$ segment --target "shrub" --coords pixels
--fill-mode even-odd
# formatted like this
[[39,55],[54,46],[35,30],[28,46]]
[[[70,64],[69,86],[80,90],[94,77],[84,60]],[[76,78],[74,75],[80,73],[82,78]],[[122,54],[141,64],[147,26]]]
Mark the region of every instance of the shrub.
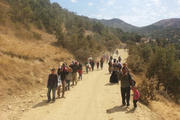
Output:
[[41,38],[41,34],[34,32],[33,33],[33,38],[37,39],[38,40],[42,39]]
[[142,59],[137,55],[130,55],[127,60],[128,66],[130,69],[131,67],[132,72],[136,73],[143,72],[144,71],[144,67]]
[[146,80],[143,80],[142,83],[141,82],[138,86],[138,89],[140,93],[140,101],[145,104],[148,105],[151,100],[156,100],[156,95],[155,97],[156,93],[156,87],[155,89],[156,85],[156,82],[152,80],[149,80],[149,82],[146,78]]

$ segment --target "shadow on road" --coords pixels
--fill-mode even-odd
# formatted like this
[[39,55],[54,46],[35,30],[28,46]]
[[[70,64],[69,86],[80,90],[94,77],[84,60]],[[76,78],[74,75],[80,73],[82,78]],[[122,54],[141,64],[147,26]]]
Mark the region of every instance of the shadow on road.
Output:
[[127,108],[123,106],[116,106],[110,109],[108,109],[107,108],[106,113],[111,114],[117,112],[122,112],[127,110]]
[[32,108],[36,108],[41,107],[47,105],[48,105],[48,104],[47,100],[44,100],[40,102],[32,107]]
[[107,86],[118,85],[117,83],[106,83],[105,86]]
[[132,108],[132,109],[126,112],[127,113],[134,113],[136,109],[134,108]]

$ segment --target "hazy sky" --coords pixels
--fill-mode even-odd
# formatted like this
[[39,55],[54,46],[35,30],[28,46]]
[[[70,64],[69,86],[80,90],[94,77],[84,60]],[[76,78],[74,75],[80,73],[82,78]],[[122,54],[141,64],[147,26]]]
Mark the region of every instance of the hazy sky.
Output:
[[74,12],[78,14],[78,15],[82,15],[87,16],[92,18],[105,19],[118,18],[123,20],[133,25],[139,26],[143,26],[151,24],[158,21],[162,19],[173,18],[180,18],[180,0],[51,0],[51,2],[58,2],[61,6],[62,7]]

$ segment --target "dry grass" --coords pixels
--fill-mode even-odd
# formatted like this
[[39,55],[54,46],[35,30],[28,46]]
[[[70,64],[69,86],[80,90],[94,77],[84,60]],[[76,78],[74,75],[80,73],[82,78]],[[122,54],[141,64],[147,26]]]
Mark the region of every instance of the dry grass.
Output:
[[[0,25],[0,85],[1,83],[0,90],[0,98],[6,98],[9,96],[20,94],[24,94],[28,92],[29,91],[34,90],[42,87],[39,87],[46,84],[48,74],[51,67],[58,67],[60,61],[64,61],[69,62],[73,59],[73,56],[66,50],[56,46],[52,44],[56,42],[56,40],[55,36],[46,33],[42,31],[40,31],[32,27],[30,31],[26,31],[28,30],[22,28],[20,29],[16,29],[15,27],[11,26],[11,27],[4,25]],[[35,38],[29,37],[29,32],[40,34],[42,39],[38,40]],[[19,36],[16,36],[18,32]]]
[[159,100],[157,101],[152,101],[149,106],[150,108],[158,114],[161,115],[164,120],[179,120],[180,118],[180,105],[176,104],[172,101],[169,100],[165,98],[160,95],[158,97]]
[[0,0],[0,13],[0,85],[1,83],[0,90],[0,98],[2,103],[2,98],[7,98],[10,96],[20,94],[24,94],[30,91],[36,90],[37,88],[41,88],[41,86],[46,84],[48,74],[51,67],[57,67],[60,61],[64,61],[69,62],[73,59],[73,56],[66,50],[57,46],[53,45],[57,40],[56,40],[55,36],[49,34],[45,32],[39,30],[30,25],[28,30],[26,26],[19,23],[13,23],[7,15],[9,8],[8,4]]
[[85,36],[93,36],[95,34],[91,31],[86,30],[85,32]]

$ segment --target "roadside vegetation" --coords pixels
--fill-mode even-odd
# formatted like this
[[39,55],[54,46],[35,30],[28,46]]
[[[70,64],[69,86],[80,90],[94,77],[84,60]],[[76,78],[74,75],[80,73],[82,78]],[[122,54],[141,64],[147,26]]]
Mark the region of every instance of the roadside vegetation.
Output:
[[139,84],[139,88],[142,94],[142,98],[141,96],[142,101],[148,104],[150,100],[155,100],[156,98],[156,94],[159,93],[164,94],[162,95],[168,96],[172,98],[177,102],[179,102],[180,96],[179,97],[180,89],[180,68],[179,49],[179,45],[175,44],[174,44],[169,41],[158,39],[157,40],[152,42],[146,43],[142,43],[138,44],[132,43],[128,45],[130,55],[128,59],[128,63],[133,73],[137,74],[142,73],[146,76],[147,79],[143,80],[141,84]]
[[[123,40],[127,39],[127,36],[132,36],[130,37],[136,39],[137,34],[131,34],[122,32],[122,30],[118,29],[110,28],[106,27],[102,24],[101,23],[87,17],[81,16],[79,16],[74,13],[70,12],[67,10],[62,8],[59,4],[55,3],[51,3],[50,0],[15,0],[17,1],[11,0],[7,0],[11,7],[10,8],[9,15],[12,21],[16,24],[20,23],[24,25],[26,29],[31,30],[31,25],[35,26],[36,27],[41,30],[44,30],[49,33],[55,35],[58,41],[54,44],[57,46],[61,46],[65,48],[75,55],[77,60],[86,61],[89,56],[96,57],[100,55],[104,51],[113,51],[121,44],[121,40]],[[32,34],[35,38],[40,39],[41,37],[38,33],[34,33]]]

